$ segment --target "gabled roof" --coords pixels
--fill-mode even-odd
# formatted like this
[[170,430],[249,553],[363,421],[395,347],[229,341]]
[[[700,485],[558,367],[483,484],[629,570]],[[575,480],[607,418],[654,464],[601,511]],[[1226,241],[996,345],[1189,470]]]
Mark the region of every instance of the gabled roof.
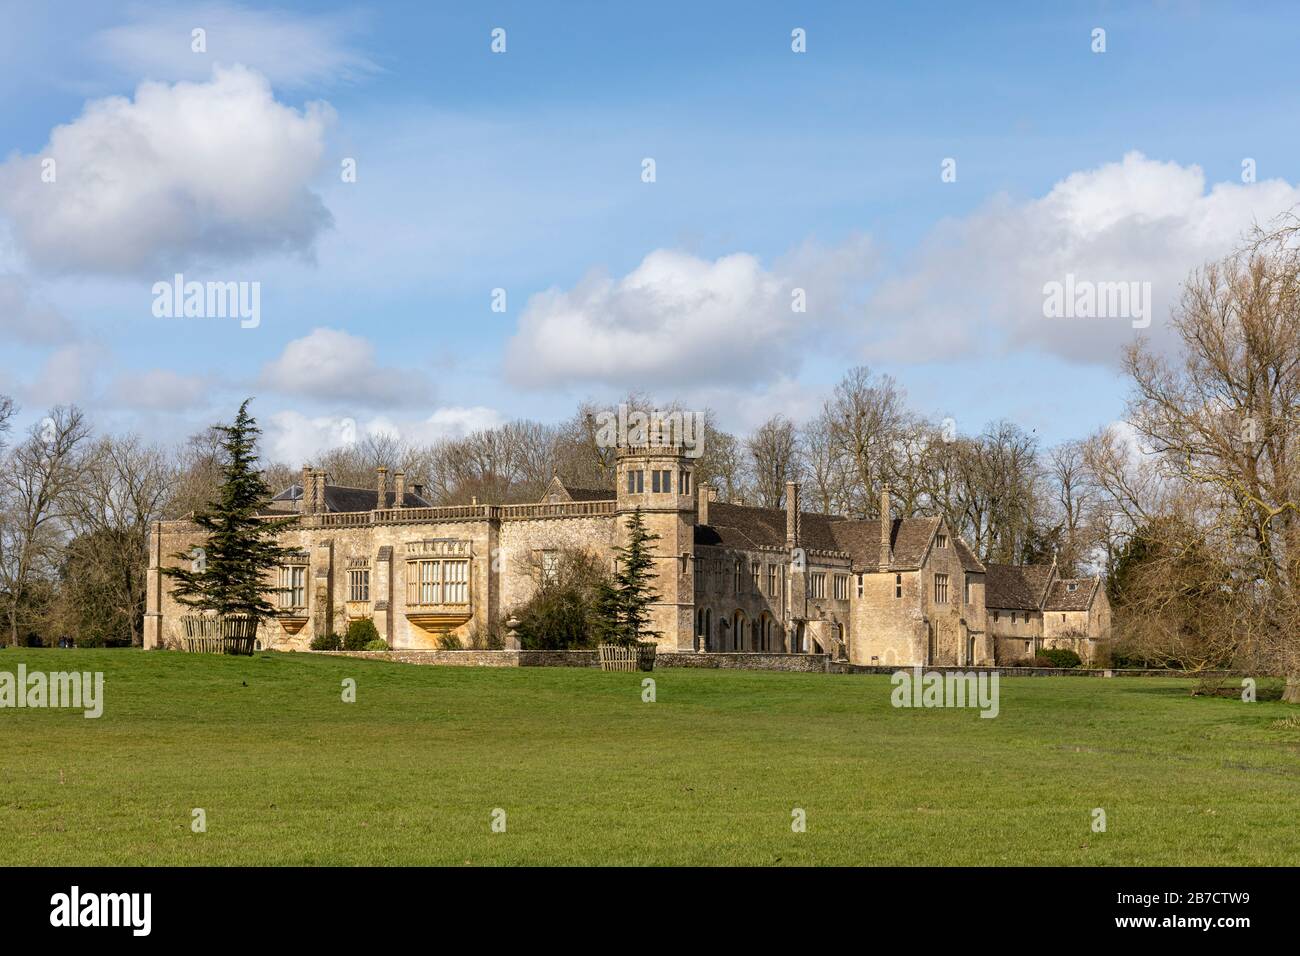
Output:
[[[358,512],[375,510],[378,497],[377,489],[368,489],[326,484],[325,489],[325,512]],[[271,508],[273,512],[296,511],[296,503],[302,499],[302,487],[297,483],[273,497]],[[408,489],[404,496],[404,507],[431,507],[432,503]],[[394,507],[395,491],[390,489],[386,495],[383,507]]]
[[[709,524],[696,527],[695,542],[702,545],[718,545],[743,549],[753,547],[784,547],[786,539],[786,515],[784,510],[715,502],[709,504]],[[878,519],[849,519],[838,516],[804,512],[800,515],[802,544],[809,549],[846,552],[851,555],[854,567],[873,568],[878,567],[880,547],[880,523]],[[941,518],[894,518],[891,523],[892,567],[906,570],[920,567],[932,540],[941,523]],[[963,569],[981,573],[985,568],[958,537],[956,545]]]
[[1018,610],[1039,610],[1043,608],[1043,603],[1055,572],[1053,565],[1010,565],[990,563],[986,565],[985,607],[993,609]]
[[556,474],[548,484],[541,499],[542,503],[554,501],[606,501],[616,499],[616,494],[613,489],[597,489],[573,487],[565,484]]
[[1043,610],[1052,611],[1085,611],[1089,609],[1100,584],[1100,577],[1075,579],[1058,579],[1053,582]]

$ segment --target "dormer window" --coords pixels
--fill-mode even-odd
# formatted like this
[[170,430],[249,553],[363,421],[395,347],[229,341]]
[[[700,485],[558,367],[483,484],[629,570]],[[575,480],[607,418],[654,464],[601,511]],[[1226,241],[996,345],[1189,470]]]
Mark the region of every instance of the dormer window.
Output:
[[935,544],[936,548],[945,549],[948,547],[948,538],[946,534],[941,533],[936,536]]

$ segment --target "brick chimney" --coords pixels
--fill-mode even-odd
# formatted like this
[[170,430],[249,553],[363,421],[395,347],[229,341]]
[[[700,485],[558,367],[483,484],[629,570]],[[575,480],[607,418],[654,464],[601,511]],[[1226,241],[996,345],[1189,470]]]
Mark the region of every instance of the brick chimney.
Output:
[[891,544],[892,521],[891,508],[891,489],[889,483],[883,483],[881,488],[880,507],[880,526],[881,530],[880,553],[880,565],[882,569],[890,567],[893,562],[893,556]]
[[394,508],[403,508],[406,491],[406,475],[404,471],[394,471]]
[[798,483],[793,481],[786,481],[785,486],[786,530],[786,548],[790,550],[799,546],[800,532],[800,487]]
[[377,500],[376,509],[383,509],[387,507],[388,484],[388,469],[384,466],[377,467]]
[[707,525],[709,521],[709,504],[712,498],[713,488],[705,482],[697,485],[696,489],[697,509],[697,525]]
[[301,494],[299,505],[299,513],[308,514],[314,513],[314,472],[310,465],[304,465],[301,470],[300,484]]

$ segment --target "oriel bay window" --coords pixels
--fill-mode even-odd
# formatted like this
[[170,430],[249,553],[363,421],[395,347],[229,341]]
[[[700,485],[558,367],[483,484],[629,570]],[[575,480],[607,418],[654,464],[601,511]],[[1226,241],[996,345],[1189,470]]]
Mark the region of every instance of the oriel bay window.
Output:
[[432,558],[407,561],[407,604],[411,606],[432,605],[463,605],[469,603],[469,561],[465,559]]

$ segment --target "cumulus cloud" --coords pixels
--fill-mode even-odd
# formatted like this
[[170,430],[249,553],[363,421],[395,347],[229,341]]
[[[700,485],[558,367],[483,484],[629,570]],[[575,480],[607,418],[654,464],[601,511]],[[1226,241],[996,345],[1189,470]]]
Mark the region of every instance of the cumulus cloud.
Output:
[[381,415],[361,421],[345,416],[310,416],[295,410],[286,410],[272,414],[265,420],[264,445],[269,459],[297,467],[319,456],[322,452],[360,440],[369,435],[387,435],[412,445],[428,444],[443,438],[457,438],[479,429],[499,426],[505,419],[495,410],[481,406],[467,407],[448,406],[438,409],[426,418],[396,419]]
[[288,394],[340,402],[353,402],[366,405],[411,403],[427,399],[428,392],[423,377],[416,371],[382,367],[376,359],[374,346],[368,340],[337,329],[317,328],[306,336],[288,343],[280,356],[266,365],[261,372],[260,381],[263,386]]
[[[750,253],[736,253],[709,261],[681,251],[661,249],[650,253],[633,271],[618,279],[594,270],[569,290],[553,289],[531,296],[506,350],[506,376],[525,387],[581,382],[651,389],[704,382],[739,384],[770,380],[792,373],[799,365],[800,349],[791,345],[811,338],[809,331],[837,316],[846,279],[864,269],[870,253],[865,240],[855,239],[842,248],[801,247],[768,270]],[[794,308],[799,293],[807,303],[806,312]]]
[[1079,362],[1114,364],[1137,332],[1129,318],[1044,318],[1044,285],[1074,276],[1075,282],[1150,282],[1151,326],[1143,331],[1161,349],[1173,341],[1167,318],[1191,270],[1230,251],[1255,222],[1264,223],[1300,202],[1300,190],[1280,179],[1252,184],[1223,182],[1206,189],[1206,178],[1199,166],[1156,161],[1134,151],[1118,162],[1068,175],[1041,198],[1019,203],[1002,196],[968,217],[938,225],[908,266],[880,283],[867,303],[867,359],[921,362],[974,354],[1035,349]]
[[30,345],[45,345],[69,341],[75,331],[62,313],[38,297],[25,277],[17,275],[0,275],[0,337],[7,341]]
[[139,372],[123,372],[117,376],[110,387],[109,398],[115,405],[126,408],[165,411],[181,411],[202,407],[210,397],[210,383],[201,377],[182,374],[164,369],[152,369]]
[[84,343],[73,343],[58,349],[48,355],[33,380],[20,390],[25,400],[33,405],[46,406],[75,403],[83,403],[93,394],[102,359],[102,352],[92,345]]
[[[101,31],[91,40],[91,49],[132,77],[146,76],[155,79],[199,79],[205,77],[214,63],[241,63],[258,70],[278,86],[300,87],[340,81],[355,81],[380,71],[372,60],[352,47],[352,38],[363,24],[354,13],[293,14],[274,10],[255,10],[231,4],[207,3],[162,10],[144,9],[130,22]],[[194,29],[203,29],[205,51],[193,51],[192,36]]]
[[280,252],[310,256],[317,235],[332,224],[331,214],[308,185],[319,166],[333,112],[327,104],[313,102],[300,111],[277,102],[265,77],[244,67],[217,68],[207,82],[141,83],[133,99],[117,96],[91,101],[77,119],[52,131],[48,145],[37,155],[16,155],[0,166],[0,212],[9,219],[13,240],[34,268],[52,273],[169,274],[188,265],[242,260],[259,253]]

